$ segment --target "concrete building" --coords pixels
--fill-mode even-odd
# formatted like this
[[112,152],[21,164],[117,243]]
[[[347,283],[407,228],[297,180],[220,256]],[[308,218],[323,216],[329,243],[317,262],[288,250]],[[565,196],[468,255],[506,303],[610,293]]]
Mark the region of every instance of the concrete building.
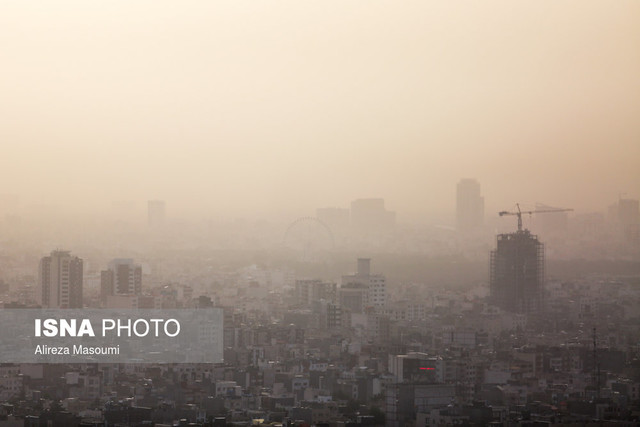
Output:
[[362,313],[366,306],[368,288],[364,284],[348,283],[341,286],[338,293],[338,299],[340,307],[344,310],[347,310],[352,313]]
[[618,202],[617,209],[617,218],[619,226],[624,237],[629,241],[640,242],[640,202],[636,199],[624,199],[620,198]]
[[380,198],[372,198],[368,199],[357,199],[351,203],[351,223],[353,232],[357,235],[367,235],[371,234],[375,235],[392,231],[395,225],[395,212],[387,211],[385,207],[384,199]]
[[119,295],[140,295],[142,290],[142,267],[134,262],[132,259],[114,259],[108,264],[108,269],[101,272],[101,299],[106,302],[107,297]]
[[638,224],[640,221],[640,202],[636,199],[625,199],[621,198],[618,202],[617,211],[617,218],[620,224],[625,227]]
[[456,223],[458,231],[466,232],[482,227],[484,220],[484,199],[481,195],[481,191],[480,184],[474,179],[462,179],[457,183],[456,204]]
[[337,329],[343,326],[342,321],[342,310],[341,306],[334,302],[322,299],[313,302],[312,307],[312,311],[317,322],[316,324],[320,329],[329,330]]
[[418,382],[421,383],[437,383],[438,359],[425,353],[414,352],[404,355],[389,355],[388,370],[392,376],[394,383]]
[[370,269],[370,258],[359,258],[358,261],[357,273],[352,275],[346,275],[342,276],[342,286],[340,292],[340,296],[341,304],[347,297],[347,293],[349,297],[355,298],[357,293],[362,293],[362,299],[363,309],[368,307],[379,308],[384,308],[387,302],[386,279],[384,275],[378,274],[371,274]]
[[[550,215],[538,215],[533,219],[534,225],[532,229],[539,234],[543,236],[552,236],[568,232],[568,225],[569,221],[567,212],[557,212]],[[536,203],[535,210],[561,210],[562,208],[550,206],[540,203]]]
[[139,297],[136,295],[108,295],[105,300],[104,305],[105,308],[114,309],[139,309]]
[[456,394],[454,385],[442,384],[401,383],[388,386],[385,391],[386,415],[386,425],[396,427],[415,425],[416,417],[418,413],[428,413],[433,409],[444,407],[451,404],[455,401]]
[[318,279],[300,279],[296,281],[296,299],[298,304],[303,307],[310,307],[315,301],[324,300],[332,302],[336,302],[337,298],[337,284],[323,281]]
[[513,233],[497,235],[497,248],[491,252],[490,263],[490,296],[493,304],[507,311],[521,313],[535,312],[541,308],[543,302],[544,260],[544,246],[537,237],[526,230]]
[[335,237],[337,237],[339,241],[343,238],[348,235],[350,223],[350,211],[346,208],[318,208],[316,211],[316,217],[330,228]]
[[83,260],[77,257],[71,255],[69,251],[56,250],[51,252],[50,256],[43,257],[40,261],[39,268],[39,277],[38,281],[40,288],[37,295],[39,304],[44,308],[83,308]]

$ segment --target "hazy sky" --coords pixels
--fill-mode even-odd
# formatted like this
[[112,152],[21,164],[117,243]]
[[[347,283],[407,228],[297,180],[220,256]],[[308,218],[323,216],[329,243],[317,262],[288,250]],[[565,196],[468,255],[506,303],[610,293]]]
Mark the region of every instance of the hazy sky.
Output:
[[456,181],[467,176],[480,180],[488,211],[511,208],[515,202],[539,202],[585,210],[602,210],[622,193],[640,197],[640,1],[484,1],[480,2],[343,0],[337,1],[64,1],[0,1],[0,193],[18,193],[24,203],[64,204],[93,209],[121,200],[166,199],[169,212],[256,215],[279,212],[313,212],[316,207],[342,206],[359,197],[385,197],[388,208],[406,214],[454,211]]

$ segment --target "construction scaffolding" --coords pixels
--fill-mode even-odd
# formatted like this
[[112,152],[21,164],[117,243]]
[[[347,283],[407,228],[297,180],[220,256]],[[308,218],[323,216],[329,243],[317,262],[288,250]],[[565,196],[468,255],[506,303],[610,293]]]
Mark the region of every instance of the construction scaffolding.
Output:
[[539,310],[543,307],[544,288],[544,245],[538,240],[537,236],[531,234],[528,230],[498,235],[496,249],[490,254],[490,293],[493,304],[507,311],[522,313],[531,313]]

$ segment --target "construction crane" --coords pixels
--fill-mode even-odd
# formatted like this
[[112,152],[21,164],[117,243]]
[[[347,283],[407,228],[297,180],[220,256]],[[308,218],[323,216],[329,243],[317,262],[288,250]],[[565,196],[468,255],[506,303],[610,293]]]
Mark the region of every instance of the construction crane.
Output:
[[519,204],[516,204],[518,211],[514,212],[503,211],[499,212],[499,216],[509,215],[513,215],[517,216],[518,222],[518,232],[522,232],[522,214],[528,214],[530,215],[536,213],[549,213],[562,212],[573,211],[573,209],[551,209],[539,210],[525,211],[521,211]]

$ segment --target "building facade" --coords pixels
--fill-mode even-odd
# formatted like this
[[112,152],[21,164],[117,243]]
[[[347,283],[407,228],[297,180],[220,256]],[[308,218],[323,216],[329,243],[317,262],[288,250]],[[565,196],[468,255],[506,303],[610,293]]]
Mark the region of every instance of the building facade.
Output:
[[39,283],[38,302],[44,308],[83,308],[83,260],[75,256],[71,256],[70,251],[55,250],[48,256],[41,258],[39,266]]
[[385,307],[387,302],[386,279],[384,275],[378,274],[371,274],[370,269],[370,258],[358,258],[357,273],[352,275],[346,275],[342,276],[342,286],[340,292],[340,299],[343,304],[342,300],[348,297],[355,297],[354,294],[361,293],[363,309],[369,307],[381,309]]
[[543,305],[544,259],[544,245],[538,240],[537,236],[531,234],[528,230],[511,233],[497,235],[497,245],[495,250],[491,252],[490,265],[490,294],[493,304],[507,311],[521,313],[530,313],[539,310]]
[[456,223],[458,231],[469,231],[482,227],[484,220],[484,197],[481,196],[481,190],[479,182],[474,179],[463,179],[457,184],[456,201]]
[[352,231],[357,235],[375,235],[387,233],[394,229],[396,220],[396,216],[395,212],[386,210],[384,199],[378,198],[371,198],[369,199],[359,199],[352,201],[350,212]]
[[140,295],[142,290],[142,267],[134,262],[132,259],[114,259],[108,264],[108,269],[101,272],[101,298],[105,301],[109,296],[124,295]]

